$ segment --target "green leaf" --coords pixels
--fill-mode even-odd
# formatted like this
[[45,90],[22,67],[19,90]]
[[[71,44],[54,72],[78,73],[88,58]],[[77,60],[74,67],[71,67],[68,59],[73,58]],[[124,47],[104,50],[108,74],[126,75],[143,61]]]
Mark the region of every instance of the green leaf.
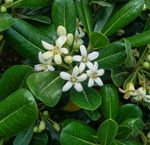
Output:
[[110,145],[110,144],[114,139],[117,133],[118,127],[117,123],[113,120],[111,119],[109,119],[105,121],[99,126],[98,131],[98,137],[101,144],[102,145]]
[[74,0],[55,0],[53,4],[52,15],[53,22],[56,27],[61,26],[59,25],[63,25],[66,28],[68,33],[70,33],[75,34],[76,28],[76,12],[75,7]]
[[22,65],[15,65],[17,66],[13,66],[6,71],[5,72],[3,75],[0,80],[0,101],[1,101],[9,95],[15,91],[21,88],[27,88],[26,80],[28,76],[34,72],[34,71],[30,66]]
[[20,89],[9,96],[4,100],[0,103],[0,109],[1,107],[0,116],[0,138],[5,138],[16,135],[17,134],[21,131],[26,129],[32,125],[35,121],[37,118],[38,112],[36,103],[33,96],[28,90],[24,89]]
[[111,4],[108,3],[100,0],[101,1],[92,1],[91,4],[97,4],[104,7],[111,7]]
[[91,39],[91,43],[93,48],[102,48],[108,46],[110,42],[109,41],[109,40],[106,36],[101,33],[97,32],[92,32],[90,39]]
[[150,43],[150,30],[148,31],[146,31],[142,33],[136,35],[126,38],[131,44],[132,47],[138,47],[146,45]]
[[42,72],[38,73],[35,73],[29,76],[27,80],[27,82],[28,86],[37,99],[38,99],[46,105],[50,107],[54,107],[58,102],[60,99],[62,92],[62,85],[64,84],[64,80],[61,79],[59,75],[59,72]]
[[90,0],[75,0],[77,14],[80,21],[81,21],[85,28],[89,36],[91,35],[93,29],[93,25],[92,14],[90,10]]
[[48,141],[48,136],[45,130],[44,132],[43,132],[39,134],[39,133],[34,135],[30,145],[47,145]]
[[101,115],[99,110],[90,111],[88,110],[84,110],[84,111],[88,116],[91,120],[95,121],[99,119],[101,116]]
[[25,15],[19,14],[20,17],[24,19],[27,19],[32,20],[38,22],[40,22],[46,24],[50,24],[51,22],[50,18],[46,16],[40,15],[30,15],[32,14],[28,15]]
[[141,134],[141,133],[144,128],[144,122],[139,118],[131,118],[127,119],[120,124],[131,128],[132,130],[131,134],[134,138],[135,137],[140,134]]
[[100,93],[102,97],[102,106],[101,104],[102,110],[106,119],[115,119],[117,115],[119,106],[119,102],[118,93],[116,89],[113,85],[108,84],[104,86],[101,89]]
[[43,7],[48,5],[54,0],[35,0],[37,1],[33,0],[23,0],[18,4],[14,6],[17,7],[28,7],[32,8]]
[[97,145],[97,142],[95,138],[94,137],[96,134],[95,130],[88,126],[88,125],[81,123],[78,121],[79,122],[73,121],[70,123],[62,130],[61,135],[61,144],[64,145],[71,145],[69,144],[76,145],[74,144],[83,145]]
[[128,77],[129,74],[124,66],[120,66],[122,67],[118,67],[111,70],[111,77],[114,83],[117,87],[122,86],[122,85],[127,77]]
[[10,14],[4,13],[2,14],[0,14],[0,32],[1,32],[7,29],[14,24],[14,20]]
[[111,69],[119,66],[123,64],[126,57],[125,49],[125,45],[123,43],[119,42],[116,42],[112,43],[107,47],[101,50],[99,50],[99,56],[97,60],[98,63],[100,68],[109,69]]
[[101,32],[102,28],[104,27],[111,15],[114,8],[114,4],[111,4],[111,7],[101,7],[98,11],[97,16],[96,14],[97,17],[94,28],[94,31]]
[[146,7],[149,9],[150,9],[150,1],[149,0],[145,0]]
[[109,21],[103,29],[102,32],[103,33],[107,36],[109,36],[113,34],[120,29],[131,22],[142,12],[144,4],[144,0],[132,0],[130,1],[121,8]]
[[71,90],[71,98],[73,103],[82,108],[88,110],[94,110],[98,108],[101,104],[101,97],[99,93],[95,90],[92,88],[87,87],[87,85],[83,85],[83,90],[82,92],[78,92],[74,89]]
[[122,106],[119,108],[117,119],[117,122],[120,123],[126,119],[133,118],[138,118],[142,119],[143,115],[142,111],[137,105],[133,104],[126,104]]
[[30,128],[26,130],[21,132],[21,133],[18,134],[13,143],[13,145],[29,145],[30,142],[32,138],[33,134],[33,127],[35,126],[30,127]]
[[118,128],[118,130],[117,134],[115,138],[118,139],[123,140],[128,139],[128,138],[130,134],[130,128],[125,126],[120,125]]
[[8,44],[22,55],[30,59],[30,60],[38,62],[38,55],[39,51],[44,52],[45,50],[42,45],[42,43],[41,41],[43,40],[51,44],[53,43],[53,40],[28,23],[20,19],[15,19],[15,24],[4,33],[5,39],[6,39]]
[[119,141],[118,140],[114,141],[111,145],[141,145],[141,144],[134,141]]
[[149,17],[146,22],[145,26],[144,27],[144,31],[146,31],[150,30],[150,17]]

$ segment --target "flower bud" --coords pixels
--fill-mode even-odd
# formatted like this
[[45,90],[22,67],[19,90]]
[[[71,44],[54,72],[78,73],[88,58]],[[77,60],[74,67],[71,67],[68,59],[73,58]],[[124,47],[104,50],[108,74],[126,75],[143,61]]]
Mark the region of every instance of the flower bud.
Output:
[[149,44],[147,46],[150,50],[150,44]]
[[55,122],[54,121],[53,126],[58,133],[61,129],[59,124]]
[[3,35],[0,35],[0,42],[3,38]]
[[42,58],[46,60],[51,59],[53,57],[53,53],[48,51],[46,52],[45,52],[42,54]]
[[73,35],[74,34],[69,33],[67,36],[67,40],[66,43],[69,47],[70,46],[73,44],[73,38],[74,40]]
[[58,36],[66,36],[67,32],[66,33],[66,28],[63,26],[58,26],[57,31]]
[[12,4],[13,2],[13,0],[5,0],[5,4],[8,5]]
[[39,126],[39,130],[37,131],[41,131],[41,132],[46,129],[46,124],[44,120],[41,120]]
[[44,111],[43,114],[45,117],[49,116],[49,112],[48,111]]
[[73,61],[73,57],[71,56],[66,56],[64,59],[66,63],[71,64]]
[[36,133],[38,132],[38,127],[36,125],[33,129],[33,132]]
[[7,12],[7,8],[5,6],[1,6],[1,12],[3,13]]
[[150,66],[150,64],[148,62],[144,62],[143,65],[144,68],[148,69]]
[[145,5],[144,3],[143,10],[144,11],[148,10],[147,9],[146,3]]
[[148,61],[150,61],[150,53],[147,57]]
[[82,43],[83,42],[79,41],[74,45],[74,48],[77,52],[78,50],[82,44]]

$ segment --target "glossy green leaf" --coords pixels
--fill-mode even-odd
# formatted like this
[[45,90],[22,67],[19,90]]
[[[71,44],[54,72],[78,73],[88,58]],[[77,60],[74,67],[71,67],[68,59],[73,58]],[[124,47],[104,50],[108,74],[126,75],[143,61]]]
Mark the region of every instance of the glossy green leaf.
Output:
[[92,110],[84,110],[84,111],[88,116],[91,120],[95,121],[99,119],[101,116],[100,111],[98,110],[90,111]]
[[44,52],[45,50],[42,45],[42,43],[41,41],[43,40],[47,42],[52,44],[53,42],[51,38],[50,38],[46,35],[38,30],[28,23],[20,19],[15,19],[15,24],[10,28],[6,31],[5,31],[4,35],[6,39],[8,44],[22,55],[32,60],[33,61],[37,61],[38,63],[38,53],[39,51]]
[[81,21],[85,28],[89,36],[91,35],[93,28],[93,23],[92,16],[90,8],[90,0],[75,0],[77,14],[80,21]]
[[131,134],[134,138],[135,137],[140,134],[141,134],[141,133],[144,128],[144,122],[139,118],[130,118],[126,120],[121,123],[121,125],[123,125],[131,128],[132,130]]
[[91,4],[97,4],[104,7],[111,7],[111,4],[108,3],[100,0],[98,1],[92,1]]
[[137,118],[135,117],[140,118],[142,119],[143,115],[142,111],[137,105],[133,104],[126,104],[122,106],[119,108],[117,119],[117,122],[120,123],[126,119],[133,118]]
[[144,31],[146,31],[150,30],[150,16],[147,20],[146,25],[145,23]]
[[124,61],[126,58],[125,47],[123,43],[119,42],[115,42],[113,43],[112,43],[107,47],[103,49],[99,50],[99,58],[98,56],[97,61],[98,63],[100,68],[109,69],[111,69],[119,66],[124,63]]
[[149,9],[150,9],[150,1],[149,0],[145,0],[146,7]]
[[91,43],[93,48],[102,48],[108,46],[110,42],[109,41],[109,40],[106,36],[101,33],[97,32],[92,32],[90,39],[91,39]]
[[142,33],[136,35],[126,38],[131,44],[132,47],[138,47],[146,45],[150,43],[150,30],[149,30],[147,31],[146,31]]
[[76,28],[76,14],[74,0],[55,0],[53,4],[52,15],[53,22],[56,27],[60,26],[60,25],[64,26],[67,30],[68,34],[69,33],[75,34]]
[[9,95],[15,91],[21,88],[27,88],[26,80],[28,76],[34,72],[34,71],[30,66],[22,65],[15,65],[17,66],[13,66],[6,71],[3,75],[0,80],[0,101],[1,101]]
[[1,32],[7,29],[14,24],[14,20],[11,15],[10,15],[6,13],[2,13],[4,14],[0,14],[0,32]]
[[82,108],[88,110],[94,110],[98,108],[101,104],[101,97],[99,93],[95,90],[92,88],[87,87],[87,85],[83,85],[83,90],[82,92],[78,92],[74,89],[71,90],[71,95],[70,93],[72,101],[72,102]]
[[64,145],[71,145],[69,144],[76,145],[74,144],[83,145],[97,145],[97,142],[95,138],[94,139],[94,135],[96,135],[96,134],[95,130],[88,126],[88,125],[78,122],[80,121],[76,122],[77,121],[69,123],[62,131],[61,134],[61,144]]
[[95,19],[96,23],[95,21],[94,31],[101,32],[102,28],[104,27],[111,15],[114,8],[114,4],[111,4],[111,7],[101,7],[98,11],[96,17],[96,21]]
[[114,141],[111,145],[142,145],[140,143],[133,141],[119,141],[118,140]]
[[109,119],[105,121],[99,126],[98,131],[98,138],[101,144],[102,145],[110,145],[110,144],[114,139],[117,133],[118,127],[117,123],[113,120],[111,119]]
[[110,20],[103,29],[102,32],[103,33],[107,36],[109,36],[113,34],[123,27],[128,24],[136,18],[142,11],[144,3],[144,0],[132,0],[130,1],[119,10]]
[[13,145],[29,145],[29,144],[31,141],[33,134],[33,127],[35,126],[30,127],[30,128],[26,130],[21,132],[21,133],[18,134],[13,143]]
[[108,84],[104,86],[101,89],[100,93],[102,97],[102,106],[101,104],[102,110],[106,119],[115,119],[117,115],[119,106],[119,102],[118,93],[116,89],[113,85]]
[[37,118],[38,112],[36,103],[33,96],[28,90],[24,89],[20,89],[9,96],[4,100],[0,103],[0,109],[1,107],[0,116],[0,138],[6,138],[12,136],[13,136],[26,129],[32,125],[35,121]]
[[27,82],[28,86],[37,99],[38,99],[48,106],[53,107],[57,104],[60,99],[62,92],[62,85],[64,84],[64,80],[61,79],[59,75],[59,72],[41,72],[39,73],[35,73],[29,76],[27,80]]

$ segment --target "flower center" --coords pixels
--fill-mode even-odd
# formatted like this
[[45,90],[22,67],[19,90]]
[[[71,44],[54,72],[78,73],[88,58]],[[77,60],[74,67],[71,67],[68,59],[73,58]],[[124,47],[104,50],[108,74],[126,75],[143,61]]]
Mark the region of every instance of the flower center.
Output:
[[93,72],[92,77],[93,79],[97,79],[98,77],[98,73],[97,72]]
[[87,57],[83,56],[82,58],[82,62],[86,63],[88,61]]
[[59,47],[55,47],[53,51],[53,52],[55,55],[60,54],[60,48]]
[[72,83],[76,83],[78,79],[74,76],[72,76],[70,80]]

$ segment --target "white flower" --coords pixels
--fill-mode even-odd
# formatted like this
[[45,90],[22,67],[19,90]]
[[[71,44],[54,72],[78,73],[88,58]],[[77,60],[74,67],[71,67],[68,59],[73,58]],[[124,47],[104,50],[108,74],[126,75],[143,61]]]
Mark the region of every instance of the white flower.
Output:
[[43,53],[42,58],[46,60],[51,59],[55,58],[54,59],[55,63],[59,65],[63,62],[62,61],[61,54],[68,54],[68,50],[67,48],[63,48],[63,46],[67,40],[66,36],[61,36],[57,39],[56,44],[56,46],[50,44],[44,41],[42,41],[42,43],[45,49],[48,50],[47,52]]
[[94,82],[99,86],[103,86],[103,83],[101,79],[100,80],[100,75],[101,77],[104,73],[104,69],[98,69],[98,64],[96,61],[94,64],[90,69],[90,70],[87,71],[87,74],[90,79],[89,79],[88,83],[88,87],[90,87],[94,86]]
[[136,101],[146,102],[150,103],[150,95],[146,95],[146,89],[142,88],[144,87],[139,87],[141,88],[137,89],[137,95],[134,97],[132,98]]
[[67,80],[67,83],[63,86],[62,91],[65,92],[72,88],[73,85],[75,89],[79,92],[80,92],[84,89],[83,88],[81,84],[81,82],[85,81],[87,79],[87,75],[84,73],[79,76],[78,76],[80,72],[80,71],[77,65],[76,67],[74,67],[72,74],[70,74],[66,72],[61,72],[60,75],[62,79]]
[[90,69],[93,65],[90,61],[92,61],[96,59],[99,55],[99,53],[95,51],[91,52],[93,53],[87,54],[87,51],[84,45],[81,45],[80,48],[81,55],[77,55],[73,56],[73,60],[79,62],[81,62],[79,66],[79,68],[81,71],[81,72],[86,69],[85,68],[87,65]]
[[63,26],[58,26],[57,31],[57,35],[60,36],[66,36],[67,34],[66,28]]
[[55,69],[52,65],[51,67],[51,62],[52,60],[51,59],[46,61],[42,58],[42,52],[39,52],[38,57],[41,64],[38,64],[34,66],[34,69],[37,71],[54,71]]

